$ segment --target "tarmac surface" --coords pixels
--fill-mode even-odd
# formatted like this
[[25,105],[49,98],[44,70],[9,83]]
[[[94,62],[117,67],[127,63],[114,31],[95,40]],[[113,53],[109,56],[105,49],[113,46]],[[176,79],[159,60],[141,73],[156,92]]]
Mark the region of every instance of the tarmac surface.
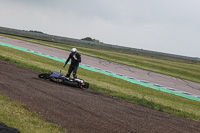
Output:
[[0,93],[20,103],[27,105],[30,110],[42,115],[44,119],[54,123],[58,124],[67,129],[69,133],[101,133],[105,132],[114,133],[123,132],[127,133],[131,132],[138,133],[136,132],[149,133],[195,133],[200,133],[200,122],[192,121],[185,118],[174,116],[166,113],[151,109],[132,103],[120,100],[111,96],[91,89],[83,90],[78,88],[74,88],[70,87],[43,79],[39,79],[38,76],[39,72],[26,68],[21,67],[7,62],[0,59]]
[[[90,65],[90,66],[98,68],[112,72],[124,75],[129,77],[133,77],[142,80],[157,84],[163,85],[163,86],[175,89],[176,90],[189,93],[200,97],[200,84],[198,83],[193,82],[165,75],[140,69],[117,63],[112,62],[105,60],[92,57],[84,55],[80,55],[82,56],[82,64]],[[50,55],[61,58],[66,59],[68,56],[70,52],[68,51],[63,50],[50,47],[33,43],[28,42],[11,38],[0,36],[0,42],[2,42],[25,48],[32,50]]]

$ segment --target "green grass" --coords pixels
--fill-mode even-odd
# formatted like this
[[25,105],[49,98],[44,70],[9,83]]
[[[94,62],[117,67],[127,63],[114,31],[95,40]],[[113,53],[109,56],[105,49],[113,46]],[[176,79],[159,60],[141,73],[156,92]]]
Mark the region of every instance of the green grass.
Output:
[[[90,88],[112,95],[118,98],[145,106],[154,109],[170,113],[188,118],[194,120],[200,121],[200,102],[195,101],[187,99],[167,93],[162,92],[138,85],[116,78],[108,76],[98,73],[86,70],[79,68],[78,75],[81,78],[90,83]],[[36,70],[43,72],[53,70],[59,71],[60,69],[65,75],[67,70],[62,68],[63,63],[59,62],[36,55],[6,47],[0,45],[0,58],[13,63]]]
[[[109,51],[97,49],[87,48],[81,47],[77,47],[78,51],[82,54],[107,60],[130,66],[139,68],[163,74],[168,75],[182,79],[200,83],[200,63],[187,61],[172,59],[167,59],[153,58],[131,54],[127,54],[118,52]],[[70,49],[75,46],[63,44],[44,41],[31,39],[27,38],[13,36],[5,35],[7,36],[35,43],[39,44],[53,47],[70,51]],[[0,34],[0,35],[4,35],[2,34]]]
[[4,122],[7,126],[15,128],[19,130],[20,130],[21,133],[62,133],[67,132],[63,128],[57,125],[46,121],[42,119],[43,118],[36,113],[32,112],[31,113],[26,105],[22,105],[0,94],[0,121]]

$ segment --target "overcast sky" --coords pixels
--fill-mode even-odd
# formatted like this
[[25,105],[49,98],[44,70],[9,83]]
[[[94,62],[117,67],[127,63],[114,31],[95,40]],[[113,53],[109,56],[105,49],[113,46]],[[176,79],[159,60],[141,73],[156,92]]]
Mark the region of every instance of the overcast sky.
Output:
[[79,39],[86,37],[91,37],[106,43],[149,50],[162,52],[195,57],[200,57],[200,0],[0,0],[0,26],[5,27],[23,30],[35,30],[50,34],[67,37]]

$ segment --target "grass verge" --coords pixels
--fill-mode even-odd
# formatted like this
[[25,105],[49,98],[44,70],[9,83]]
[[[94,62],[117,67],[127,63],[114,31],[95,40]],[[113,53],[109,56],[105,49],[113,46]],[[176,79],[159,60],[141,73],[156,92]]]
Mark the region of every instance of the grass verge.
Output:
[[[182,79],[189,80],[191,81],[200,83],[200,63],[196,62],[177,60],[171,58],[167,59],[153,58],[131,54],[127,54],[118,52],[109,51],[97,49],[87,48],[81,47],[77,47],[79,52],[79,53],[99,58],[123,64],[134,67],[140,68],[146,70],[155,72],[175,77]],[[75,46],[63,44],[50,42],[32,39],[28,38],[13,36],[8,35],[0,34],[1,35],[10,37],[35,43],[48,46],[57,48],[70,51],[69,50]]]
[[20,130],[21,133],[62,133],[67,132],[63,128],[57,125],[46,121],[42,119],[39,115],[34,112],[30,112],[27,107],[28,106],[17,103],[9,98],[6,97],[1,94],[0,95],[0,109],[1,107],[0,114],[0,121],[4,122],[7,126],[16,128],[16,129]]
[[[155,90],[145,87],[112,77],[79,68],[78,76],[86,81],[90,83],[91,88],[102,92],[107,93],[121,99],[125,100],[145,106],[154,109],[185,117],[194,120],[200,121],[200,102],[195,101],[187,99],[181,97]],[[36,55],[6,47],[0,45],[0,58],[13,63],[39,71],[43,72],[53,70],[59,71],[60,69],[65,72],[67,70],[62,68],[63,63],[59,62]]]

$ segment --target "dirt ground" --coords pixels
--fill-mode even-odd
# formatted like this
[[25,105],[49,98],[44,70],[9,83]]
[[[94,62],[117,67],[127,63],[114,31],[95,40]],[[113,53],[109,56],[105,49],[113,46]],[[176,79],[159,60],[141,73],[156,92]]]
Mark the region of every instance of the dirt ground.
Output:
[[200,122],[191,121],[187,119],[171,115],[141,106],[128,102],[117,99],[109,95],[107,95],[91,89],[83,90],[77,88],[73,88],[52,82],[48,80],[40,79],[38,77],[39,72],[29,69],[25,68],[0,60],[0,93],[11,98],[16,101],[26,105],[33,111],[35,111],[44,117],[44,119],[62,126],[68,130],[68,132],[72,133],[107,132],[136,132],[161,133],[167,132],[173,133],[177,132],[186,133],[190,132],[195,133],[200,133]]

